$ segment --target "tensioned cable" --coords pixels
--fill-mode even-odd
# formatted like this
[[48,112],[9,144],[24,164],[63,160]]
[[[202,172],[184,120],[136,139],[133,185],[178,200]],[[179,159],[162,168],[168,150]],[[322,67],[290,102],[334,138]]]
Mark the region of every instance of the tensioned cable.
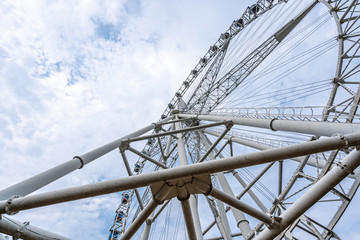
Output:
[[[284,43],[288,41],[302,32],[307,29],[317,21],[323,17],[326,16],[328,16],[327,12],[326,12],[318,18],[298,31],[299,32],[294,33],[292,37],[288,39],[286,39],[281,43],[280,43],[279,47],[283,45]],[[238,55],[233,57],[234,58],[228,58],[230,63],[231,62],[233,65],[237,62],[232,60],[233,59],[241,59],[240,56],[244,56],[244,52],[249,49],[253,49],[253,47],[251,48],[248,47],[250,46],[243,47],[245,46],[240,46],[243,50],[242,52],[239,52],[235,47],[233,51],[235,51],[239,53]],[[266,36],[267,35],[263,34],[260,36],[255,38],[258,39],[258,43],[260,40],[264,41],[264,36]],[[283,19],[286,19],[280,24],[282,25],[278,24],[279,26],[277,27],[278,29],[285,24],[285,20],[288,21],[288,18],[284,18],[283,16]],[[277,21],[276,21],[280,14],[285,14],[281,11],[279,11],[276,19],[275,19],[275,23],[279,22]],[[254,36],[254,34],[252,32],[251,34],[247,34],[250,36]],[[225,71],[226,73],[229,69],[225,67],[223,68],[228,70],[226,71]],[[270,19],[269,18],[269,22],[274,22]],[[266,28],[265,31],[267,30],[271,28]],[[224,64],[222,65],[226,66],[228,65]],[[239,48],[239,46],[238,44],[237,48]],[[288,12],[290,11],[285,11]]]
[[[236,63],[233,59],[240,59],[244,56],[248,54],[250,50],[254,49],[260,42],[260,41],[264,41],[266,34],[271,28],[264,27],[265,23],[268,22],[278,23],[277,19],[282,15],[287,12],[292,12],[290,11],[285,11],[289,9],[284,9],[286,4],[282,4],[279,11],[271,11],[267,14],[270,16],[263,17],[259,22],[259,18],[255,23],[250,24],[250,28],[243,32],[247,37],[246,39],[242,39],[241,36],[238,36],[230,42],[230,45],[222,66],[219,75],[220,76],[224,75],[223,72],[227,73],[231,68],[233,68]],[[263,30],[262,34],[257,34],[260,29]],[[253,28],[257,28],[255,32],[251,32]],[[240,43],[240,39],[242,40]]]
[[[234,130],[234,129],[239,131],[248,132],[258,133],[262,135],[264,135],[264,134],[277,137],[287,139],[289,138],[289,135],[276,134],[269,132],[256,131],[254,130],[248,129],[244,129],[236,127],[233,127],[232,130]],[[305,135],[304,138],[303,138],[292,136],[291,137],[292,139],[296,139],[302,141],[306,141]],[[277,139],[269,139],[272,140],[279,140]],[[291,142],[294,143],[298,143],[296,142]],[[288,142],[290,141],[285,141]]]
[[[270,66],[265,68],[264,69],[263,71],[253,76],[252,78],[261,77],[262,77],[277,70],[282,67],[294,62],[299,59],[316,51],[320,51],[324,48],[326,49],[330,47],[334,47],[332,46],[338,44],[333,44],[337,41],[335,37],[330,39],[329,39],[309,49],[297,55],[286,61],[281,62],[279,61],[273,61],[271,64],[271,68]],[[285,57],[282,53],[281,58]]]
[[[266,83],[260,87],[256,88],[256,91],[248,91],[248,93],[242,94],[240,99],[239,94],[243,93],[245,89],[245,84],[238,90],[234,93],[232,98],[228,100],[223,102],[221,105],[230,105],[235,106],[239,103],[244,104],[243,100],[245,99],[249,100],[250,99],[256,99],[259,94],[262,96],[266,95],[267,93],[263,94],[262,92],[269,87],[279,81],[285,78],[290,74],[305,66],[307,64],[324,54],[328,51],[332,49],[330,48],[325,51],[316,54],[305,60],[301,62],[296,66],[285,71],[274,77],[273,77]],[[256,79],[252,82],[248,82],[246,85],[247,88],[250,88],[249,84],[255,85],[253,84],[260,78]],[[314,83],[314,86],[316,86],[316,83]]]
[[[256,22],[251,23],[249,27],[245,28],[245,31],[240,32],[243,34],[237,36],[230,41],[230,45],[223,64],[221,68],[221,72],[220,73],[224,71],[228,73],[227,69],[233,68],[236,63],[233,59],[240,59],[240,56],[243,56],[257,45],[262,38],[254,37],[260,29],[264,30],[262,36],[265,35],[269,28],[264,28],[265,22],[272,22],[277,19],[278,19],[281,14],[283,14],[282,10],[283,10],[286,4],[282,4],[279,11],[269,11],[266,17],[262,16],[262,18],[254,20]],[[253,32],[253,28],[257,29]],[[242,36],[245,35],[245,38]],[[241,46],[240,48],[239,50],[239,46]],[[220,76],[223,74],[219,74]]]
[[[328,91],[332,89],[332,87],[329,87],[329,88],[321,90],[321,91],[314,92],[310,93],[307,95],[300,96],[284,102],[282,102],[282,104],[294,101],[295,100],[303,98],[314,95],[319,93]],[[277,105],[274,105],[271,107],[275,106]]]
[[[273,78],[266,84],[265,84],[255,92],[248,92],[247,96],[248,98],[249,93],[252,93],[254,95],[260,93],[264,90],[272,85],[277,82],[278,82],[286,77],[291,73],[292,73],[309,63],[316,58],[320,56],[325,53],[327,52],[325,51],[323,51],[302,62],[294,68],[292,69],[288,69],[287,71],[283,72],[277,76]],[[236,105],[237,101],[238,102],[242,100],[235,100],[233,99],[237,96],[235,95],[233,98],[223,103],[222,105],[225,105],[229,103],[232,103],[232,105]],[[257,79],[250,84],[253,84],[256,80],[260,79],[259,78]],[[326,50],[328,51],[332,48],[330,48]],[[262,106],[262,104],[259,104],[258,106]],[[246,97],[246,93],[245,96],[243,97]],[[257,107],[256,106],[252,106],[255,107]]]
[[[276,195],[265,186],[262,182],[263,181],[258,181],[257,183],[263,187],[268,193],[269,195],[273,197],[273,199],[276,199]],[[252,172],[245,168],[244,169],[249,175],[253,180],[255,177],[252,173]]]
[[[315,90],[323,88],[330,85],[328,84],[330,83],[321,83],[323,84],[314,85],[316,84],[307,87],[299,88],[294,87],[294,89],[277,93],[278,92],[272,92],[268,94],[260,94],[264,97],[253,96],[248,98],[248,101],[243,101],[245,100],[243,99],[237,100],[239,101],[243,100],[241,103],[244,104],[257,102],[260,100],[275,98],[281,96],[285,95],[290,96],[287,94],[292,93],[293,95],[298,94],[303,92],[307,92],[309,90]],[[256,106],[255,104],[254,108]]]
[[[250,77],[247,81],[243,81],[246,83],[243,83],[237,91],[237,92],[240,91],[249,85],[250,83],[253,84],[258,80],[260,79],[259,77],[255,79],[251,78]],[[295,69],[290,69],[285,72],[281,73],[280,75],[286,76],[289,73],[293,72],[298,69],[301,68],[299,67],[305,65],[303,64],[296,67],[298,68]],[[312,60],[321,55],[321,53],[325,53],[326,51],[322,50],[323,51],[315,55],[308,59],[311,60]],[[268,81],[268,84],[262,87],[262,89],[264,89],[268,86],[272,84],[271,81]],[[233,98],[225,102],[233,102],[234,104],[234,95]],[[248,96],[248,95],[253,92],[248,92],[244,97]],[[329,50],[330,50],[332,46],[327,48],[327,52]],[[257,93],[253,93],[253,94],[257,94],[260,92],[255,92]],[[275,79],[274,77],[272,80]],[[279,81],[280,79],[276,80]],[[335,43],[334,46],[336,45]],[[304,60],[303,63],[305,62]]]
[[[258,182],[260,182],[260,179],[257,183],[253,185],[254,188],[266,198],[271,202],[275,199],[273,198],[272,200],[271,196],[272,197],[271,193],[270,195],[266,194],[266,192],[271,192],[264,184],[258,185]],[[242,169],[238,169],[239,174],[249,183],[254,179],[254,177],[247,175],[241,172],[244,171],[250,171],[246,169],[248,168],[240,168]],[[228,150],[226,149],[224,149],[225,153],[229,156],[230,156],[230,154]]]
[[[267,71],[265,70],[269,69],[279,62],[281,62],[281,61],[278,60],[282,60],[283,63],[284,62],[285,56],[287,55],[298,46],[299,46],[301,42],[305,41],[305,39],[306,39],[319,28],[328,21],[331,17],[328,17],[328,18],[324,20],[320,23],[313,29],[307,34],[303,37],[290,48],[286,51],[278,56],[276,60],[271,63],[268,67],[266,67],[261,71]],[[299,33],[304,31],[304,30],[308,28],[303,28]],[[260,74],[259,72],[258,76]],[[278,49],[279,51],[279,48]],[[244,83],[243,84],[244,86]]]

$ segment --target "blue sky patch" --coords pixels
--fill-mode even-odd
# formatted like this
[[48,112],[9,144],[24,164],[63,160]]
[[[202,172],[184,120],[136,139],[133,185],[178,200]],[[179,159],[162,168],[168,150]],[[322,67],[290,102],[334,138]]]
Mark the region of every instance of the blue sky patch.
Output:
[[98,20],[93,20],[93,22],[95,25],[95,35],[105,40],[110,41],[116,42],[120,42],[121,38],[121,30],[120,32],[121,26],[115,26],[115,25],[110,23],[106,23],[102,21],[97,19]]

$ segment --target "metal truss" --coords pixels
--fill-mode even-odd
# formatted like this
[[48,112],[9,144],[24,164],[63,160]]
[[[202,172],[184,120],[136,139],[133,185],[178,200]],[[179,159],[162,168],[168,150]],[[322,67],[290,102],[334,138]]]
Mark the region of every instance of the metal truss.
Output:
[[[358,107],[360,100],[359,61],[360,37],[359,12],[360,4],[358,0],[323,0],[315,1],[248,54],[240,59],[234,59],[234,67],[223,75],[219,75],[231,44],[235,37],[259,18],[274,8],[284,5],[289,1],[259,0],[246,9],[240,18],[236,19],[211,47],[192,70],[163,113],[160,121],[139,130],[37,175],[0,191],[0,213],[10,215],[25,210],[110,193],[121,192],[121,197],[110,232],[109,239],[150,239],[152,232],[156,231],[155,224],[161,218],[174,201],[179,201],[188,239],[231,239],[237,237],[244,239],[300,239],[302,235],[309,239],[341,239],[334,229],[352,200],[359,186],[360,131]],[[312,9],[319,4],[326,5],[337,27],[338,55],[336,72],[332,82],[332,87],[326,106],[287,106],[243,108],[219,108],[220,104],[240,86],[271,54]],[[103,182],[38,194],[30,194],[36,190],[118,148],[128,176]],[[22,239],[68,239],[4,216],[0,221],[0,232]],[[331,218],[315,219],[308,210],[312,207],[318,207],[324,203],[337,203],[337,207],[332,206]],[[186,102],[185,94],[195,82],[199,83]],[[134,142],[146,142],[142,150],[135,149]],[[202,200],[206,202],[207,212],[199,211]],[[207,237],[209,232],[216,232],[219,237]],[[210,220],[203,224],[203,214]],[[242,147],[249,148],[253,151],[245,151]],[[270,177],[272,184],[267,184]]]

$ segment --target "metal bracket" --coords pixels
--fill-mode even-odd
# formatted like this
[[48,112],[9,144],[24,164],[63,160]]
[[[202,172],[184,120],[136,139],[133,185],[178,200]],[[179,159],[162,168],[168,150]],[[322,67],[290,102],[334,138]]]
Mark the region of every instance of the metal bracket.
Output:
[[275,228],[279,226],[279,221],[283,218],[276,216],[271,216],[270,214],[270,217],[272,221],[270,225],[268,224],[265,225],[269,228],[274,228],[275,226]]
[[227,130],[231,130],[231,129],[234,125],[233,121],[225,121],[224,120],[225,124]]
[[154,130],[156,134],[157,133],[161,131],[159,130],[162,130],[162,125],[160,124],[154,124],[155,126]]
[[27,229],[25,228],[29,225],[29,221],[25,221],[27,222],[24,222],[22,226],[20,228],[16,230],[15,234],[13,235],[13,239],[15,240],[20,239],[20,238],[22,234],[24,229]]
[[124,152],[124,151],[129,149],[130,145],[129,142],[125,141],[122,141],[119,147],[120,152]]
[[80,165],[79,169],[83,168],[84,164],[85,165],[84,161],[81,157],[77,156],[73,157],[73,160],[76,159],[80,160],[81,166]]
[[17,214],[19,212],[17,211],[12,211],[11,208],[11,204],[13,200],[14,199],[22,197],[18,195],[15,195],[11,197],[6,201],[5,206],[5,210],[6,214],[11,215]]
[[272,131],[277,131],[277,130],[273,128],[273,123],[275,120],[279,120],[277,118],[273,118],[273,120],[272,118],[269,125],[271,126],[269,126]]
[[340,162],[336,162],[335,164],[340,167],[341,167],[341,169],[345,171],[347,173],[351,175],[351,174],[355,174],[354,173],[351,169],[346,166],[348,165],[343,164]]
[[332,137],[336,137],[336,136],[340,137],[340,138],[344,143],[344,147],[342,148],[348,149],[349,147],[349,143],[346,137],[340,134],[335,134],[333,135],[332,136]]

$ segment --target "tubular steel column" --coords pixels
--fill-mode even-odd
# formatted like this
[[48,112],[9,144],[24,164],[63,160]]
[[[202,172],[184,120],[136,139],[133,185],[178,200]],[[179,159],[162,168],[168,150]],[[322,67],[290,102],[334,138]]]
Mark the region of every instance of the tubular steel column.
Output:
[[31,225],[27,222],[23,223],[13,219],[9,219],[8,217],[2,215],[2,219],[0,221],[0,232],[1,232],[8,235],[13,236],[13,239],[17,239],[19,238],[29,240],[47,240],[51,239],[62,240],[70,240],[70,239],[48,231],[39,228]]
[[[293,157],[295,157],[347,147],[360,146],[360,133],[355,134],[350,134],[343,137],[336,136],[334,137],[321,139],[313,141],[280,148],[249,153],[217,160],[184,166],[180,168],[165,169],[163,170],[129,177],[125,177],[113,180],[109,180],[97,183],[63,189],[44,193],[34,194],[30,196],[16,198],[11,201],[0,201],[0,214],[7,213],[12,213],[18,211],[65,202],[111,193],[117,192],[133,188],[148,186],[155,183],[165,182],[171,180],[178,180],[183,178],[232,170],[239,168],[273,162]],[[343,141],[345,137],[347,141]]]
[[[196,237],[197,240],[203,239],[202,231],[201,229],[200,220],[197,209],[195,196],[191,195],[190,195],[189,199],[184,201],[182,201],[182,205],[185,217],[185,221],[189,216],[186,216],[187,212],[190,211]],[[185,146],[182,138],[183,134],[178,132],[177,137],[177,141],[179,158],[180,166],[184,166],[189,164],[188,163],[186,155]],[[181,129],[180,122],[176,122],[175,125],[175,130],[179,130]],[[187,228],[191,227],[187,221]],[[177,115],[175,119],[178,119]],[[189,209],[186,208],[189,207]],[[190,237],[190,232],[189,235]]]
[[131,238],[145,221],[151,215],[158,205],[162,204],[164,199],[165,199],[170,190],[170,186],[169,188],[165,183],[162,188],[156,193],[154,195],[152,200],[150,200],[146,206],[140,213],[137,217],[131,224],[127,230],[125,232],[121,238],[121,240],[126,240]]
[[262,119],[239,117],[222,116],[208,115],[183,114],[183,113],[178,116],[184,118],[194,117],[200,120],[211,121],[216,122],[231,121],[235,124],[253,127],[269,129],[275,131],[277,130],[294,132],[322,136],[331,136],[335,134],[347,134],[351,133],[360,132],[360,124],[350,123],[321,122],[299,121],[291,120],[269,119]]
[[[235,218],[237,222],[237,226],[238,226],[243,236],[246,236],[251,230],[249,223],[244,214],[239,210],[233,207],[231,207],[231,209]],[[226,178],[222,172],[218,172],[220,173],[216,173],[216,175],[224,192],[230,195],[230,196],[235,197],[235,196]],[[208,149],[210,148],[210,144],[208,140],[204,134],[200,131],[199,132],[199,133],[201,137],[206,148]],[[212,152],[210,152],[209,156],[210,160],[214,160],[214,156]]]
[[[73,159],[59,165],[44,172],[34,176],[25,180],[0,191],[0,199],[8,199],[15,195],[25,196],[66,175],[77,169],[81,168],[85,165],[111,151],[119,147],[122,141],[130,138],[139,136],[153,129],[156,124],[152,124],[148,126],[125,136],[116,140],[96,149],[82,155],[74,157]],[[170,118],[163,120],[163,121],[171,119]]]
[[322,178],[317,182],[306,192],[293,204],[282,214],[279,217],[281,218],[278,228],[267,228],[258,235],[254,240],[268,240],[273,239],[287,227],[291,224],[311,207],[319,200],[324,196],[342,180],[356,168],[360,165],[360,151],[354,150],[349,154],[345,157],[338,165],[333,168]]

